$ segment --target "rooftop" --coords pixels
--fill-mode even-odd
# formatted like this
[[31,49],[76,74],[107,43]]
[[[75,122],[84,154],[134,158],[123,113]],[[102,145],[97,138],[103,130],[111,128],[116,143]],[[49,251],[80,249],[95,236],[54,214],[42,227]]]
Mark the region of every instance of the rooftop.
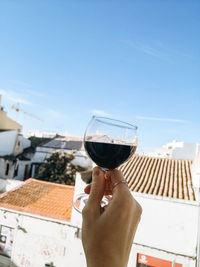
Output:
[[57,184],[38,180],[30,178],[21,185],[11,190],[0,195],[0,207],[6,208],[22,212],[24,212],[41,216],[59,220],[70,221],[71,217],[72,207],[72,202],[74,191],[74,187],[72,186]]
[[83,144],[82,140],[74,140],[58,139],[54,139],[44,144],[43,147],[45,147],[57,149],[61,149],[76,150],[82,150],[83,148]]
[[123,165],[120,168],[124,175],[128,183],[130,190],[137,192],[154,195],[187,200],[195,200],[195,196],[192,184],[191,172],[191,168],[192,160],[171,159],[142,156],[134,156]]

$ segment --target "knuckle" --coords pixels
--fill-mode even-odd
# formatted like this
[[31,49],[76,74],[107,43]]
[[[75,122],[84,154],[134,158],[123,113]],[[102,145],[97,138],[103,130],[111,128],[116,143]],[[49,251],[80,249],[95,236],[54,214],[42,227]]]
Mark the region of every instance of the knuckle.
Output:
[[95,212],[95,208],[91,205],[85,204],[87,205],[83,208],[82,212],[82,216],[85,221],[86,217],[87,219],[88,220],[94,216]]
[[125,197],[124,195],[124,203],[127,209],[128,207],[129,211],[131,209],[132,211],[140,216],[142,213],[142,208],[140,204],[138,202],[132,195],[130,192],[128,195],[127,193]]
[[134,199],[135,205],[134,204],[135,213],[139,214],[137,215],[140,216],[141,216],[142,212],[142,208],[140,204]]

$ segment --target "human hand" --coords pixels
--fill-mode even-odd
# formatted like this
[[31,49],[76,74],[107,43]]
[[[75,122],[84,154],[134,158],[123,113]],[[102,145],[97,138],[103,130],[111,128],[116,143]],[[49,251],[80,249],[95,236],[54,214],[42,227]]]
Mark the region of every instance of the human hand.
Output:
[[[142,211],[141,206],[133,197],[129,190],[127,185],[123,183],[119,183],[112,191],[113,186],[118,182],[123,180],[124,178],[121,172],[116,169],[105,172],[98,167],[95,167],[93,171],[93,179],[92,184],[86,187],[85,192],[90,194],[88,201],[82,212],[83,217],[82,232],[82,240],[88,267],[123,267],[127,266],[130,252],[134,237]],[[112,198],[106,208],[102,211],[100,205],[103,195],[112,192]]]

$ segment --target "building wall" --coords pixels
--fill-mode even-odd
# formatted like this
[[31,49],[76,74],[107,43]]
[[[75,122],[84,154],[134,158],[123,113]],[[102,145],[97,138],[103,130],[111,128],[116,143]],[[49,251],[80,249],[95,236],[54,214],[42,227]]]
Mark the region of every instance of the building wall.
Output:
[[21,180],[22,181],[26,179],[31,178],[30,175],[31,164],[31,160],[25,160],[23,161],[18,161],[18,171],[17,175],[12,178],[19,180]]
[[11,160],[3,159],[5,158],[0,158],[0,178],[10,179],[14,178],[13,177],[15,167],[15,163]]
[[155,157],[173,158],[176,159],[188,159],[193,160],[200,151],[200,144],[198,143],[190,143],[178,142],[174,141],[165,145],[161,148],[156,150],[155,152],[147,153],[147,155]]
[[14,152],[15,147],[17,138],[18,136],[18,132],[14,130],[12,131],[8,131],[0,132],[0,156],[4,156],[13,154]]
[[20,138],[21,136],[21,140],[23,148],[23,149],[27,148],[31,146],[31,141],[30,140],[26,138],[21,135]]
[[[2,158],[0,158],[0,178],[7,179],[14,179],[23,181],[25,179],[30,178],[31,160],[9,160]],[[16,170],[17,168],[17,172]]]
[[[194,267],[196,254],[197,222],[197,204],[193,203],[195,205],[184,204],[180,202],[171,202],[173,201],[155,199],[134,194],[138,201],[143,206],[143,214],[135,238],[131,251],[128,267],[136,267],[137,257],[138,253],[164,260],[178,263],[185,267]],[[14,264],[10,266],[27,267],[44,267],[45,264],[53,262],[54,266],[59,267],[73,266],[86,267],[86,264],[80,236],[80,228],[66,222],[52,220],[41,217],[33,216],[10,211],[0,208],[0,225],[6,227],[13,229],[13,244],[6,247],[11,256],[7,258]],[[0,263],[5,260],[5,256],[0,256]],[[82,219],[80,213],[78,218]]]
[[[185,201],[176,199],[159,197],[157,196],[149,195],[133,192],[133,195],[141,205],[143,209],[142,215],[135,237],[133,246],[131,253],[128,267],[136,267],[137,253],[144,254],[161,259],[179,263],[183,265],[183,267],[194,267],[195,265],[198,229],[198,208],[199,210],[198,202],[192,201]],[[79,173],[76,178],[75,195],[83,193],[83,189],[86,185],[81,179]],[[81,228],[82,220],[82,215],[73,209],[72,212],[72,223]]]
[[0,156],[14,155],[15,156],[23,152],[24,149],[31,146],[31,141],[25,138],[21,135],[19,135],[18,131],[14,130],[10,130],[12,131],[6,131],[0,132]]
[[[176,264],[181,264],[182,266],[183,267],[196,267],[196,262],[194,258],[187,257],[183,257],[185,256],[175,254],[160,250],[149,248],[151,247],[142,246],[137,244],[133,244],[130,255],[128,267],[136,267],[137,265],[139,254],[145,257],[151,257],[158,259],[162,261],[162,260],[170,262],[172,264],[169,266],[173,266],[176,267],[175,263]],[[159,264],[155,267],[160,267],[160,264]],[[145,263],[145,258],[144,259],[144,265]],[[147,265],[149,264],[147,263],[146,263]]]
[[181,159],[194,159],[196,155],[197,151],[197,144],[189,143],[183,143],[182,147],[177,147],[172,150],[171,158],[172,156],[172,158]]
[[3,110],[1,106],[0,107],[0,130],[16,130],[20,131],[22,128],[22,126],[15,121],[11,119],[8,116],[7,118],[7,113]]
[[[136,234],[134,242],[138,244],[173,253],[183,255],[190,257],[196,257],[196,252],[198,228],[198,221],[199,203],[196,201],[189,201],[157,196],[133,192],[133,195],[143,208],[142,216]],[[81,179],[79,174],[76,176],[75,195],[84,192],[83,188],[86,186]],[[81,225],[82,216],[73,210],[72,213],[72,222],[77,225]]]
[[0,193],[6,192],[13,189],[14,188],[18,186],[24,182],[18,180],[12,179],[0,179]]
[[[47,264],[52,262],[57,267],[75,266],[86,267],[85,259],[79,233],[79,229],[72,226],[69,223],[60,221],[56,221],[49,219],[22,214],[16,212],[6,211],[0,208],[0,225],[12,228],[14,233],[13,243],[11,249],[11,257],[8,257],[9,261],[12,262],[11,266],[26,267],[43,267]],[[5,256],[0,256],[0,264],[5,260]]]
[[155,197],[138,193],[132,193],[141,205],[143,209],[142,217],[137,230],[135,238],[134,243],[152,248],[169,252],[179,255],[183,255],[189,257],[196,257],[197,236],[198,232],[198,211],[199,207],[197,202],[191,201],[186,201],[178,200],[167,198]]

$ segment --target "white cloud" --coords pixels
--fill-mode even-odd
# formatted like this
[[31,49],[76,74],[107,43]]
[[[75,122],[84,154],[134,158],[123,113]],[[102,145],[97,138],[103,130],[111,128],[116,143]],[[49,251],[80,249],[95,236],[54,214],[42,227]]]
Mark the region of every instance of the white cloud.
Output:
[[109,117],[113,116],[112,115],[102,110],[95,109],[91,111],[92,114],[98,116]]
[[32,105],[31,104],[26,98],[22,96],[18,93],[14,91],[10,90],[5,90],[1,89],[0,92],[0,93],[3,97],[4,100],[4,98],[8,101],[20,104],[28,105]]
[[169,118],[165,118],[151,117],[140,116],[136,116],[137,119],[141,120],[145,120],[160,121],[172,122],[179,123],[187,123],[187,121],[178,119]]

